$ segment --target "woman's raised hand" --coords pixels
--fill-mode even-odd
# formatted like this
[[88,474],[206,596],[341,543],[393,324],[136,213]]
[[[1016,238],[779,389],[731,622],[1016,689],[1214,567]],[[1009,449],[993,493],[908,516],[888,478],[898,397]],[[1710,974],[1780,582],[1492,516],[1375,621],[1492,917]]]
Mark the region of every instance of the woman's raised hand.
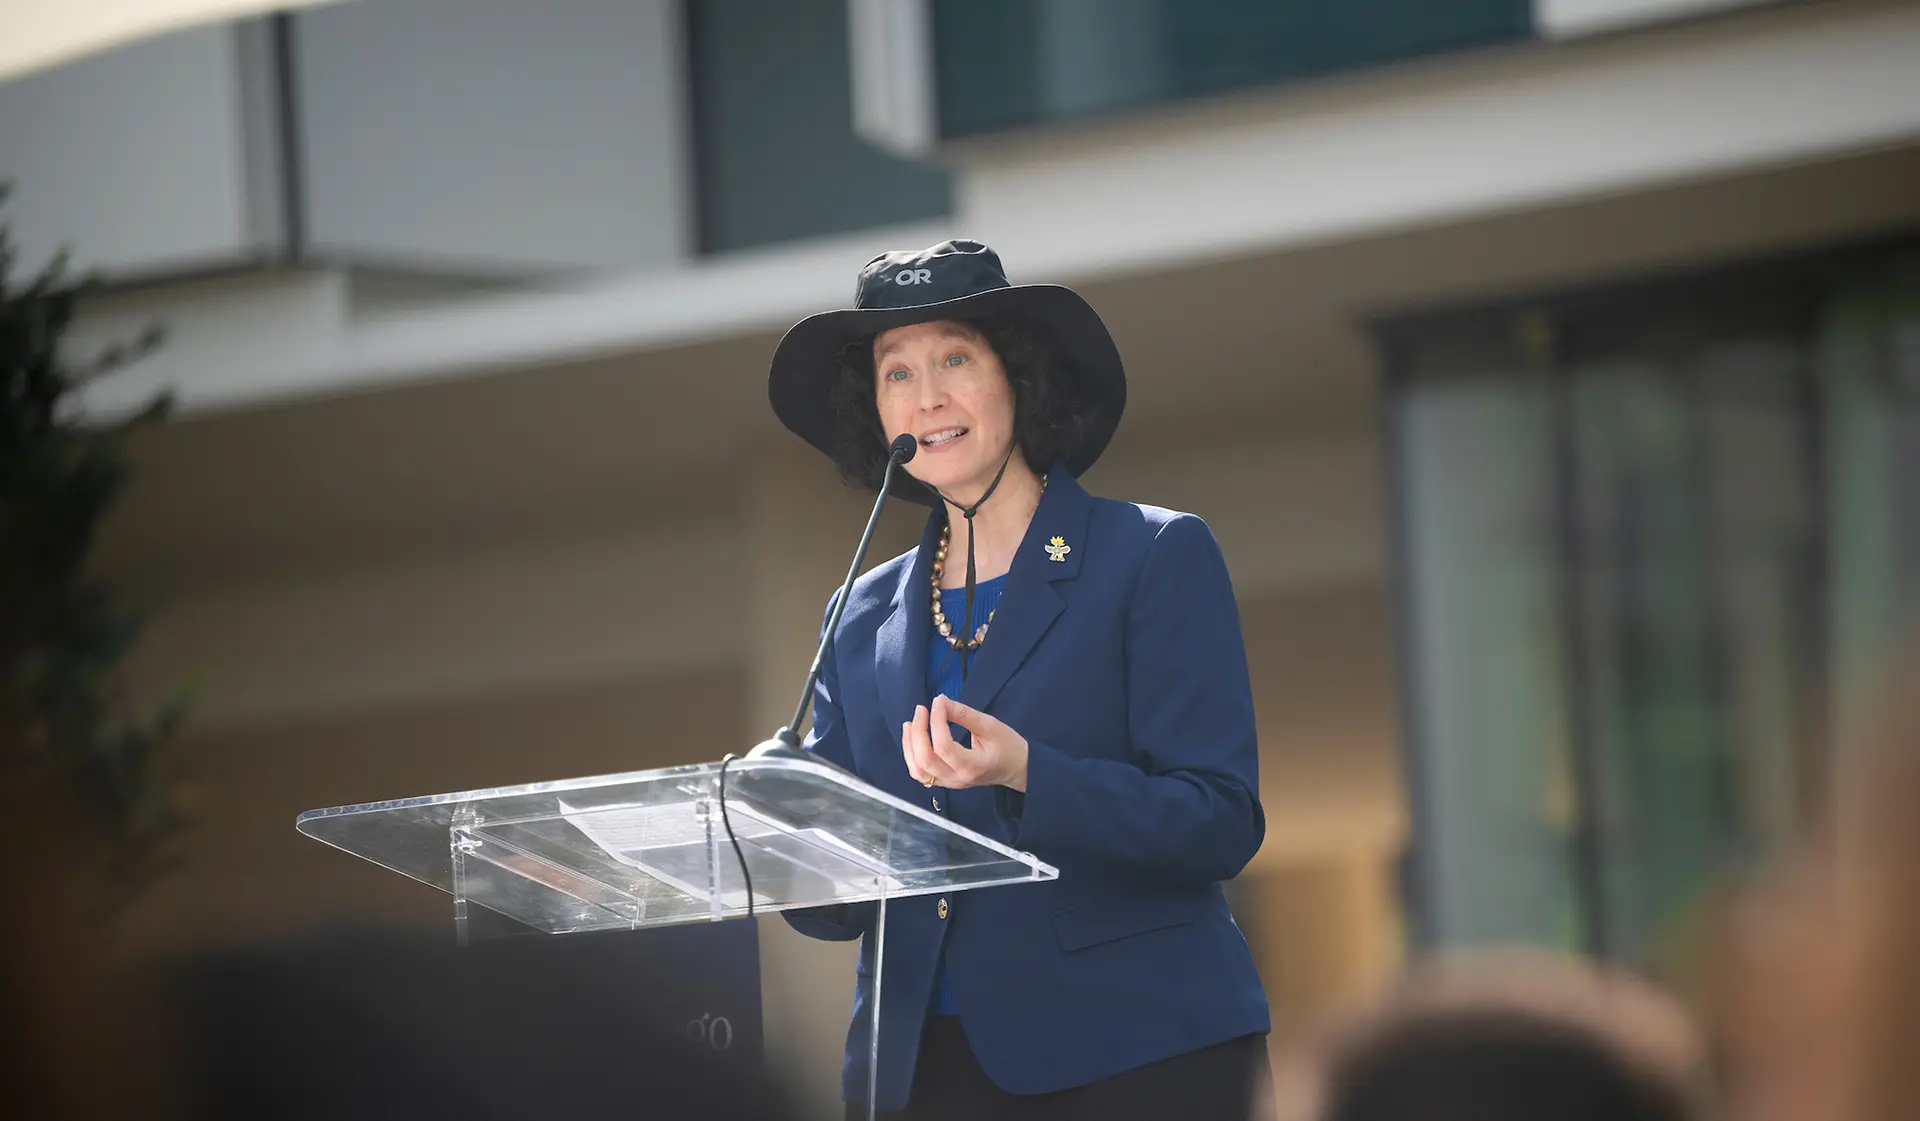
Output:
[[[998,785],[1022,792],[1026,791],[1028,742],[1001,720],[942,696],[935,697],[931,706],[916,706],[914,718],[902,726],[902,748],[909,774],[924,785],[958,789]],[[948,724],[963,726],[971,735],[971,748],[955,743]]]

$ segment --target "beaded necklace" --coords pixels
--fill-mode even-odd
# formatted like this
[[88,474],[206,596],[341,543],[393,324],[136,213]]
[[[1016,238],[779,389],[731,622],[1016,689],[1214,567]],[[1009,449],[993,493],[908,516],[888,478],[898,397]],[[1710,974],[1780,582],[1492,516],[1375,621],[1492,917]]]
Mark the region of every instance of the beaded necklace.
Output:
[[[944,614],[941,601],[942,583],[951,534],[950,521],[942,530],[932,566],[930,578],[930,597],[933,627],[953,648],[969,654],[984,643],[994,612],[990,612],[971,637],[953,635],[952,625]],[[1048,476],[1041,478],[1041,497],[1044,497]],[[1040,502],[1037,498],[1034,510],[1036,514]]]

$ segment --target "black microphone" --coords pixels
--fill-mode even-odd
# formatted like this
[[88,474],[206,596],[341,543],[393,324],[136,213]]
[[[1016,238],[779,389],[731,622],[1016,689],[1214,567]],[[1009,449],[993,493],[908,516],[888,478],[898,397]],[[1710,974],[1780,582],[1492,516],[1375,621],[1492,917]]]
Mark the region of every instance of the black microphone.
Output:
[[895,469],[913,458],[918,451],[918,441],[912,434],[902,434],[893,441],[878,495],[846,576],[825,627],[792,720],[772,737],[747,753],[749,759],[784,756],[809,759],[822,763],[829,762],[803,751],[797,731],[808,716],[825,658],[831,649],[841,616],[846,608],[851,586],[858,575],[880,517],[888,498]]
[[[811,706],[813,694],[847,603],[852,583],[856,579],[889,494],[895,469],[915,456],[919,442],[911,434],[902,434],[891,443],[879,493],[826,625],[792,720],[767,740],[747,752],[746,760],[781,758],[809,761],[816,765],[844,771],[839,765],[804,750],[796,730],[805,721]],[[746,894],[746,915],[751,918],[756,912],[756,900],[749,866],[731,823],[728,801],[728,770],[735,757],[729,754],[722,761],[717,780],[718,806],[725,831],[736,858]]]

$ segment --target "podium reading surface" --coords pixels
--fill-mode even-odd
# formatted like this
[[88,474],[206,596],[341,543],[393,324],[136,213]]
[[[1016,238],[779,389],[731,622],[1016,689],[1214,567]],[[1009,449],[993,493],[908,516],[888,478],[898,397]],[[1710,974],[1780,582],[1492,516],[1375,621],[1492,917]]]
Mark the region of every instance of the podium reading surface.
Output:
[[[308,811],[295,820],[300,832],[452,895],[457,937],[466,942],[470,903],[549,934],[643,928],[740,917],[756,913],[922,895],[1055,879],[1058,871],[1038,859],[886,793],[829,763],[795,754],[445,794]],[[886,907],[879,907],[874,928],[874,1013],[878,1016]],[[870,1055],[868,1103],[871,1112],[877,1055]]]

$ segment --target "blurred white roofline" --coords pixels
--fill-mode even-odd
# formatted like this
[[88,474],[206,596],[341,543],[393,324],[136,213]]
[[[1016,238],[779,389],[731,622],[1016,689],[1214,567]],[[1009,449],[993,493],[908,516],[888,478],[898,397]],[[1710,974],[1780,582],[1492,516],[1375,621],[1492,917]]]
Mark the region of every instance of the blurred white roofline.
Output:
[[0,82],[145,38],[196,25],[333,2],[340,0],[9,0],[0,6]]

